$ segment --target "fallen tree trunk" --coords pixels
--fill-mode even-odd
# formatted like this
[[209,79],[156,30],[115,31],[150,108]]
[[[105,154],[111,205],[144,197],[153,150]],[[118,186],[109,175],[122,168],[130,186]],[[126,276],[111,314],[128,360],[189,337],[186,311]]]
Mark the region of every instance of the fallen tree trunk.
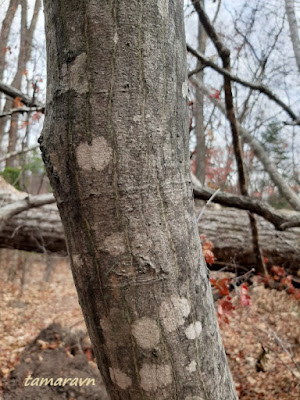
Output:
[[[204,234],[214,245],[213,251],[216,258],[216,263],[215,267],[219,265],[229,265],[234,269],[239,269],[243,268],[248,269],[255,266],[255,256],[252,249],[251,233],[246,211],[230,208],[226,208],[219,206],[213,205],[206,209],[203,216],[199,222],[199,233]],[[269,259],[268,265],[277,265],[284,266],[291,273],[296,274],[299,269],[300,253],[300,228],[294,228],[284,232],[274,229],[272,224],[260,217],[257,217],[259,236],[259,243],[262,249],[263,255]],[[196,207],[199,213],[200,211],[199,203],[196,199]]]
[[[214,253],[217,259],[215,266],[228,264],[234,268],[243,268],[248,269],[254,267],[255,259],[252,249],[251,234],[246,211],[222,207],[218,205],[208,205],[199,223],[199,233],[204,235],[214,243]],[[23,212],[5,221],[0,232],[0,248],[10,248],[38,252],[54,252],[66,254],[66,248],[63,229],[58,212],[56,204],[50,204],[37,208],[33,208]],[[300,264],[300,228],[294,228],[283,232],[275,230],[272,224],[258,216],[259,239],[264,255],[274,264],[284,266],[296,275]],[[0,195],[0,206],[25,198],[26,194],[18,192],[8,192],[1,190]],[[204,202],[195,199],[197,212],[199,213]]]

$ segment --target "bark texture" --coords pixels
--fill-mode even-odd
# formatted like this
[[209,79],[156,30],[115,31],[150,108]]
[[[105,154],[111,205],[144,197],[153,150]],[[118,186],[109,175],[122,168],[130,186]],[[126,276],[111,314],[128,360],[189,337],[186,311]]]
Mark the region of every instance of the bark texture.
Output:
[[193,203],[189,161],[186,105],[188,92],[182,2],[173,0],[147,1],[73,1],[46,0],[45,4],[48,65],[48,81],[46,122],[40,142],[43,156],[64,225],[75,283],[100,370],[112,399],[203,399],[210,400],[237,399],[219,334],[206,267],[201,254]]
[[7,48],[9,34],[12,22],[14,18],[20,0],[10,0],[5,17],[3,20],[0,33],[0,49],[1,53],[0,62],[0,80],[4,79],[3,78],[3,74],[5,69],[5,53],[10,50]]
[[297,65],[299,71],[300,73],[300,42],[299,29],[296,16],[295,7],[295,1],[293,0],[285,0],[285,5],[287,16],[290,32],[294,53]]
[[[195,98],[196,96],[195,113],[195,134],[197,139],[196,150],[196,176],[203,185],[205,183],[206,163],[206,148],[205,137],[204,114],[204,96],[203,92],[196,87]],[[205,30],[202,25],[200,19],[198,22],[198,51],[205,54],[206,42],[207,37]],[[204,65],[198,58],[197,68],[203,68],[197,75],[197,77],[203,84],[204,80]],[[201,0],[202,4],[204,8],[204,0]]]

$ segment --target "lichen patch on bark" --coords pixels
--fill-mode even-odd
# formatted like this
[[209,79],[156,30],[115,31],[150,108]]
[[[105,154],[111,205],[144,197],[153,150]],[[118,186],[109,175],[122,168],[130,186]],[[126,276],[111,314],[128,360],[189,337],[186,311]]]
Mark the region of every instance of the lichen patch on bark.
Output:
[[184,81],[186,82],[183,82],[182,87],[182,95],[184,98],[188,96],[188,81]]
[[186,318],[190,312],[190,305],[187,299],[183,297],[172,296],[163,302],[160,307],[160,317],[162,320],[163,325],[165,329],[168,333],[175,331],[178,327],[184,324]]
[[158,0],[157,4],[160,15],[164,18],[168,15],[169,5],[169,0]]
[[90,170],[94,169],[98,171],[102,171],[110,162],[112,159],[112,150],[104,137],[95,137],[90,145],[86,142],[81,143],[76,150],[76,155],[78,164],[81,169],[86,170]]
[[83,264],[81,258],[82,257],[78,254],[74,254],[70,257],[72,257],[72,262],[74,267],[78,268],[82,268]]
[[155,347],[159,343],[160,339],[160,333],[159,329],[155,320],[146,317],[142,317],[134,322],[132,325],[132,333],[135,338],[138,345],[139,346],[144,349],[151,349]]
[[202,325],[200,321],[196,321],[188,326],[185,331],[187,338],[193,340],[199,337],[202,331]]
[[195,360],[193,360],[186,368],[187,370],[190,374],[196,371],[196,368],[197,364]]
[[114,43],[117,44],[119,39],[118,34],[116,31],[113,38]]
[[155,392],[158,388],[167,386],[172,383],[172,373],[170,365],[167,364],[163,365],[150,364],[144,363],[139,373],[141,380],[141,386],[145,391],[150,392]]
[[61,85],[64,91],[72,90],[80,94],[88,93],[89,89],[89,85],[86,72],[87,57],[86,53],[83,52],[75,58],[71,65],[65,64],[62,65],[61,76]]
[[126,251],[126,247],[124,241],[124,237],[122,233],[114,233],[106,238],[104,241],[104,250],[106,250],[113,256],[117,256],[124,253]]
[[132,379],[123,372],[117,368],[111,368],[110,366],[109,370],[112,381],[116,384],[122,389],[124,390],[131,386],[132,384]]

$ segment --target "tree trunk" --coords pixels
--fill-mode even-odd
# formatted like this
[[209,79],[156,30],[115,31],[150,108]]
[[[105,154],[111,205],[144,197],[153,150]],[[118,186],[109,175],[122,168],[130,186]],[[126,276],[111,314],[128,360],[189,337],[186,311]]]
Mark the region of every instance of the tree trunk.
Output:
[[290,32],[292,44],[296,61],[299,72],[300,72],[300,44],[299,29],[296,16],[295,9],[295,1],[293,0],[285,0],[285,5]]
[[[195,109],[195,132],[197,141],[196,148],[196,176],[203,185],[205,183],[206,163],[206,147],[205,138],[204,115],[204,96],[203,92],[196,87],[195,98],[196,98]],[[207,38],[205,30],[199,18],[198,25],[198,51],[205,55],[206,42],[206,38]],[[204,69],[197,74],[197,78],[203,83],[204,79]],[[197,63],[197,68],[204,67],[203,63],[199,59]],[[204,8],[204,0],[201,0],[201,2]]]
[[[29,27],[27,27],[28,23],[28,7],[27,0],[20,0],[21,7],[20,48],[17,70],[13,80],[12,85],[15,89],[21,90],[22,84],[22,80],[27,63],[29,60],[32,48],[33,35],[36,27],[39,12],[41,8],[41,0],[36,0],[32,19]],[[18,137],[18,127],[19,115],[15,113],[11,118],[10,122],[8,146],[7,152],[11,153],[15,151]],[[11,157],[6,160],[6,166],[15,167],[16,165],[16,161],[14,157]],[[0,122],[0,137],[2,137],[6,121],[6,118],[2,118]],[[5,102],[3,112],[7,112],[11,107],[11,101],[9,100]]]
[[202,257],[194,210],[189,163],[187,120],[187,77],[182,2],[172,0],[107,2],[46,0],[45,5],[48,65],[46,119],[40,142],[44,160],[63,222],[76,287],[100,370],[112,399],[236,399],[234,388],[221,341],[205,264]]
[[[257,158],[261,163],[265,170],[269,174],[270,178],[277,187],[282,195],[289,203],[295,210],[300,211],[300,199],[299,197],[288,184],[278,170],[275,164],[269,157],[263,147],[257,139],[252,135],[237,121],[237,126],[242,140],[249,145]],[[224,103],[217,99],[212,96],[210,90],[206,87],[195,77],[191,77],[190,81],[201,90],[210,101],[226,116],[226,109]]]

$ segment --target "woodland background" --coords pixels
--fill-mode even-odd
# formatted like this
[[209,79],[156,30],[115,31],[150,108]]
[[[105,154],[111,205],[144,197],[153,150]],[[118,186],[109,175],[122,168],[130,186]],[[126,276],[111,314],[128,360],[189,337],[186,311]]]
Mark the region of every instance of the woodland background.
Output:
[[[185,0],[187,52],[189,69],[190,151],[195,200],[204,254],[211,271],[211,281],[224,343],[240,399],[295,399],[299,397],[300,374],[299,312],[300,288],[300,198],[299,152],[300,114],[299,98],[300,80],[300,41],[299,36],[300,2],[288,0],[252,1],[207,0],[198,2]],[[37,141],[43,126],[46,82],[44,20],[41,0],[0,0],[0,161],[1,165],[0,206],[1,223],[0,238],[1,297],[0,344],[1,348],[0,373],[4,398],[10,398],[19,391],[12,382],[24,372],[25,365],[36,368],[41,357],[47,359],[48,376],[55,369],[57,357],[61,357],[64,368],[76,374],[79,368],[91,375],[90,367],[97,374],[90,342],[87,337],[67,259],[63,231],[40,154]],[[56,326],[57,336],[50,330],[40,339],[34,341],[35,336],[53,322],[60,323],[66,331]],[[91,394],[68,393],[69,398],[88,398]],[[100,377],[96,375],[102,391],[101,398],[107,398]],[[76,364],[78,353],[84,369]]]

